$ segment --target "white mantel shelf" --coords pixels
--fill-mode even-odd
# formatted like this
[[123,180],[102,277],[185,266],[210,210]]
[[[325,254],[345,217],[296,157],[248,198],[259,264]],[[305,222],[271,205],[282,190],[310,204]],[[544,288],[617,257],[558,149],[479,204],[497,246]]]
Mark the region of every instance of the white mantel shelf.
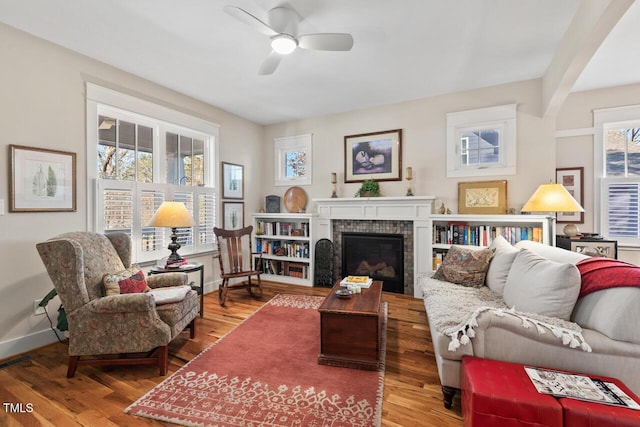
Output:
[[434,196],[406,196],[404,197],[336,198],[331,198],[313,199],[319,218],[338,219],[343,219],[406,220],[427,219],[431,213]]

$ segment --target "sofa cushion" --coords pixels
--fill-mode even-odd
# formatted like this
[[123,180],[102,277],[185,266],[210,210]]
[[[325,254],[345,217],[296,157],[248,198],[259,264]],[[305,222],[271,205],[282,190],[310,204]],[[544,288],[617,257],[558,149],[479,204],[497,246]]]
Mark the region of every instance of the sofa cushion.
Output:
[[543,257],[555,262],[576,264],[579,261],[590,257],[589,256],[561,248],[540,243],[528,240],[522,240],[515,244],[515,249],[527,249]]
[[105,274],[103,277],[103,282],[106,296],[110,296],[128,293],[146,292],[150,289],[147,284],[144,274],[136,264],[126,269],[113,274]]
[[486,285],[493,291],[502,294],[505,286],[508,275],[514,260],[519,251],[515,248],[503,237],[499,235],[492,242],[489,249],[494,249],[495,252],[488,269],[486,277]]
[[480,287],[484,285],[486,275],[489,265],[494,253],[493,249],[483,249],[477,250],[454,245],[450,247],[441,265],[435,273],[433,277],[435,279],[471,287]]
[[640,344],[640,309],[640,289],[631,287],[622,287],[596,291],[577,300],[571,319],[585,328],[592,329],[601,333],[612,339]]
[[579,272],[575,265],[568,263],[560,263],[549,260],[526,249],[522,249],[517,255],[513,263],[506,282],[503,295],[506,304],[521,312],[529,312],[569,320],[579,293],[581,280]]

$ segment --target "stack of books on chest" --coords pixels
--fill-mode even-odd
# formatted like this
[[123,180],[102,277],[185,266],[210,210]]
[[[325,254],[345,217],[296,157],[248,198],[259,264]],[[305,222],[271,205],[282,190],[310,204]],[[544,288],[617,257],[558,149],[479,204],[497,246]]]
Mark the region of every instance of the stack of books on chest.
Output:
[[372,283],[372,279],[368,276],[348,276],[340,282],[341,286],[358,286],[361,288],[369,288]]

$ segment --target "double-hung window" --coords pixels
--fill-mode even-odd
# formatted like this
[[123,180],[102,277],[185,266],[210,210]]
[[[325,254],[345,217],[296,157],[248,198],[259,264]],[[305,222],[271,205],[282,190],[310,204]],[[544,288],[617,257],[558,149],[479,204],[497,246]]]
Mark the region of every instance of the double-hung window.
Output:
[[600,225],[602,233],[609,238],[617,239],[620,245],[638,246],[640,239],[640,106],[634,106],[593,111],[596,124],[596,152],[594,156],[596,173],[600,178],[600,186],[599,197],[601,209],[597,212],[600,216]]
[[180,254],[184,256],[213,250],[213,229],[216,219],[216,191],[217,125],[126,95],[93,85],[88,85],[87,96],[87,171],[89,182],[96,183],[89,188],[90,229],[106,233],[117,231],[125,232],[132,237],[132,256],[135,262],[151,261],[166,256],[171,230],[146,225],[163,201],[182,201],[195,220],[195,227],[178,228],[178,241],[181,245]]

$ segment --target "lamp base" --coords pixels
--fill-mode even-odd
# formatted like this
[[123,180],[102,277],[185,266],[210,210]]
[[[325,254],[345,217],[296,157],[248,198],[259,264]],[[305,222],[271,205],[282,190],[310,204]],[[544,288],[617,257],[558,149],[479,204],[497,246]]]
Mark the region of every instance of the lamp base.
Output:
[[170,237],[172,242],[168,246],[168,248],[171,252],[166,262],[173,264],[182,262],[183,258],[176,252],[180,249],[181,245],[177,241],[177,228],[172,228],[172,233]]
[[564,236],[565,235],[569,237],[573,237],[577,236],[581,233],[580,232],[577,226],[573,224],[567,224],[563,229]]

